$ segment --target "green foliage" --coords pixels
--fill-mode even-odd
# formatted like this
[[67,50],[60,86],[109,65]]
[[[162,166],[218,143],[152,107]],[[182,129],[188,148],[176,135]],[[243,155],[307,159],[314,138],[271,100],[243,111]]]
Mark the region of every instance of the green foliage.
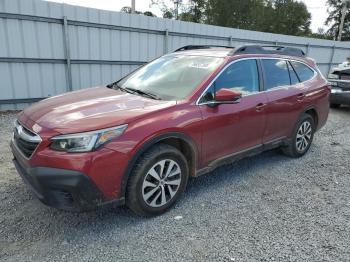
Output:
[[187,21],[199,23],[208,23],[207,19],[208,7],[208,1],[206,0],[196,0],[194,1],[190,0],[189,3],[189,7],[186,8],[182,6],[182,8],[181,8],[183,12],[179,15],[179,19],[185,21]]
[[[135,9],[135,14],[142,14],[146,16],[156,17],[157,16],[150,11],[147,11],[143,12],[137,11]],[[121,12],[128,13],[130,13],[128,14],[132,13],[131,7],[127,6],[123,7],[121,10]]]
[[332,35],[331,35],[322,28],[318,28],[317,32],[315,33],[311,33],[309,36],[309,37],[321,39],[331,40],[333,39]]
[[167,11],[163,12],[163,18],[167,18],[170,19],[174,18],[174,14],[170,11]]
[[311,16],[304,3],[293,0],[229,0],[191,0],[188,10],[181,14],[180,18],[189,21],[236,28],[292,35],[307,35],[311,34],[310,26],[311,20]]
[[[180,12],[179,16],[179,20],[229,27],[267,32],[292,35],[309,36],[311,35],[310,25],[311,21],[311,16],[304,3],[294,0],[190,0],[188,5],[179,5]],[[165,5],[164,0],[152,0],[152,4],[158,6],[163,13],[163,18],[175,18],[175,4],[173,8]],[[171,0],[174,3],[177,1]]]
[[272,30],[274,33],[278,33],[292,35],[309,35],[311,32],[310,28],[311,20],[311,16],[306,7],[304,3],[291,0],[276,0],[272,2],[272,17],[275,18],[271,22],[273,26]]
[[[165,18],[172,19],[176,17],[176,15],[175,4],[176,0],[171,0],[172,4],[173,2],[174,7],[170,7],[165,4],[164,0],[151,0],[151,4],[152,6],[156,6],[161,10],[163,14],[163,18]],[[181,7],[181,4],[178,5]]]
[[[340,22],[341,18],[342,2],[341,0],[327,0],[328,10],[329,15],[325,23],[325,25],[331,26],[330,27],[327,33],[332,36],[333,39],[336,39],[337,35],[338,35]],[[345,18],[342,35],[342,40],[345,41],[349,41],[350,39],[350,7],[348,4],[348,7]]]
[[146,16],[156,17],[157,16],[150,11],[145,11],[143,14]]

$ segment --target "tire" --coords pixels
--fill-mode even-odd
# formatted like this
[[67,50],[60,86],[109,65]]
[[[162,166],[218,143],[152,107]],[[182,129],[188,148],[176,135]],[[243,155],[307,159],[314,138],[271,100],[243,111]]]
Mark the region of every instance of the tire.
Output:
[[187,161],[183,154],[176,148],[165,144],[159,144],[154,146],[142,155],[133,169],[126,188],[126,205],[138,215],[147,217],[159,215],[167,211],[179,198],[185,190],[189,175],[189,170]]
[[342,105],[338,104],[331,103],[330,106],[332,108],[338,108]]
[[[291,157],[296,158],[303,156],[309,149],[312,143],[314,135],[315,129],[315,124],[314,120],[311,116],[307,114],[303,114],[299,119],[293,131],[293,133],[289,143],[286,146],[282,147],[282,152],[286,155]],[[307,131],[302,131],[305,129]]]

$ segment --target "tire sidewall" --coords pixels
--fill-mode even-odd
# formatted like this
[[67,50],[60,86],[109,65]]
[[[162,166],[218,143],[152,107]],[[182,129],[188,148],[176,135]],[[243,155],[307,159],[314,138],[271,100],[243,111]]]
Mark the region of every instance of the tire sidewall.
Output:
[[[303,114],[296,125],[296,126],[293,132],[292,145],[293,154],[298,157],[300,157],[306,154],[311,146],[311,144],[312,144],[315,131],[315,124],[313,119],[310,115],[304,114]],[[298,151],[296,145],[297,133],[301,125],[307,121],[311,124],[312,131],[310,140],[308,145],[306,149],[302,152]]]
[[[151,215],[157,215],[163,213],[173,205],[178,199],[184,191],[187,184],[189,171],[187,162],[183,155],[179,151],[174,148],[174,150],[168,150],[154,155],[140,167],[136,175],[137,176],[136,181],[135,191],[135,195],[137,202],[138,206],[142,211],[144,213]],[[179,165],[181,172],[181,182],[179,187],[176,193],[172,199],[167,203],[163,206],[159,207],[151,207],[144,201],[142,193],[142,189],[143,183],[148,171],[152,168],[155,164],[164,159],[169,159],[175,161]]]

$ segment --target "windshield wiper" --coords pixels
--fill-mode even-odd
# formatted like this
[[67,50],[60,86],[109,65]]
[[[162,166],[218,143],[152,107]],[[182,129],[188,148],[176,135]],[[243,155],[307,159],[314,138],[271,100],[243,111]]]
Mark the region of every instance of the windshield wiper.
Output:
[[150,92],[145,91],[133,88],[128,88],[128,87],[124,89],[127,91],[131,91],[131,92],[139,94],[139,95],[149,97],[149,98],[157,100],[161,100],[161,98],[157,95]]
[[117,86],[118,86],[118,82],[120,81],[117,81],[106,85],[107,88],[111,88],[112,89]]
[[113,82],[115,83],[112,83],[106,86],[109,88],[116,89],[122,90],[121,91],[133,94],[136,92],[127,88],[124,88],[118,85],[118,82]]
[[145,96],[149,98],[157,100],[161,100],[161,98],[155,94],[145,91],[143,91],[138,89],[132,88],[127,88],[129,87],[124,88],[118,85],[118,82],[115,82],[108,85],[107,86],[108,88],[119,89],[122,91],[127,92],[133,94],[138,94],[142,96]]

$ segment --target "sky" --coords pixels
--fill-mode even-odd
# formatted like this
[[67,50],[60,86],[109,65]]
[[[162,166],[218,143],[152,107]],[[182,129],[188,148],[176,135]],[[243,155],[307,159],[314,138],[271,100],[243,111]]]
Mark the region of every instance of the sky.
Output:
[[[57,2],[94,8],[115,11],[120,11],[121,8],[125,6],[131,6],[131,0],[45,0],[48,1]],[[317,32],[317,28],[322,28],[327,29],[327,27],[323,24],[327,17],[327,11],[326,0],[299,0],[305,3],[312,17],[311,28],[313,32]],[[161,17],[161,12],[157,6],[151,6],[151,0],[136,0],[136,10],[144,12],[145,11],[151,11],[159,17]],[[173,4],[168,0],[164,1],[170,6]],[[182,1],[186,4],[186,0]]]

